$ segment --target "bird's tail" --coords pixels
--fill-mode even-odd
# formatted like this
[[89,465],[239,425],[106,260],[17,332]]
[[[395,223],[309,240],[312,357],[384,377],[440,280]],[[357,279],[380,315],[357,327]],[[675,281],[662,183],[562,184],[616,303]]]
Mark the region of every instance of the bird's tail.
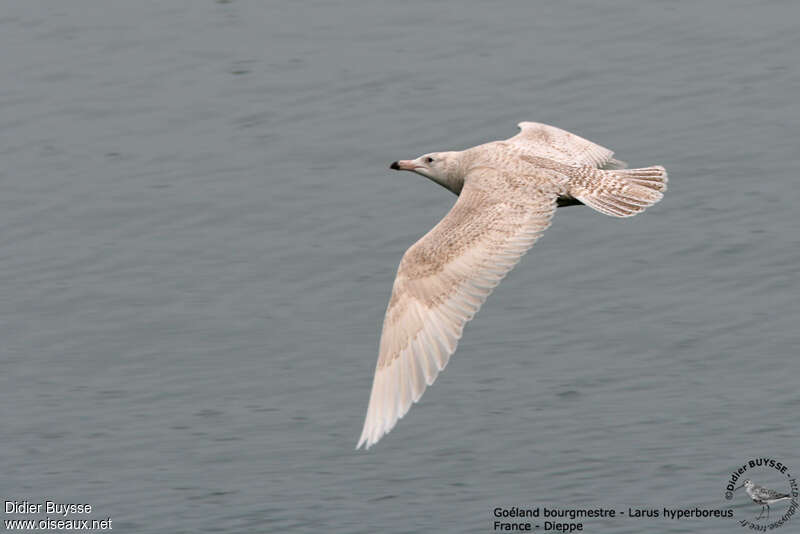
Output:
[[668,176],[664,166],[652,166],[647,168],[604,170],[594,169],[580,179],[574,179],[570,185],[570,195],[596,210],[605,214],[616,217],[628,217],[633,216],[659,201],[667,189]]

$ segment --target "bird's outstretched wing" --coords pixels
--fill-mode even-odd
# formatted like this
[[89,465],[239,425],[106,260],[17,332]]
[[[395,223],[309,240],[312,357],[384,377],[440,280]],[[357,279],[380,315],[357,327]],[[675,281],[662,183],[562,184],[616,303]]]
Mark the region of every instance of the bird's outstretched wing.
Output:
[[454,352],[464,326],[475,314],[492,290],[514,266],[550,224],[559,191],[558,177],[543,171],[541,176],[516,176],[483,167],[470,173],[455,205],[440,222],[405,253],[399,267],[384,320],[377,365],[364,426],[357,448],[365,444],[368,449],[394,427],[397,422],[421,396],[427,385],[431,385]]
[[613,158],[613,151],[557,127],[535,122],[522,122],[517,125],[521,130],[518,134],[510,138],[505,142],[513,144],[532,156],[547,158],[573,166],[591,166],[606,169],[626,168],[626,163]]

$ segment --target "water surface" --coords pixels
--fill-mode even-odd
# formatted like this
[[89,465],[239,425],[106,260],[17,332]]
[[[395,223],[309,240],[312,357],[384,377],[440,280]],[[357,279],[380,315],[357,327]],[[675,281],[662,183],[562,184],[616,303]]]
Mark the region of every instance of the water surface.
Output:
[[[494,506],[720,506],[728,472],[753,455],[775,456],[799,470],[798,239],[799,9],[793,2],[560,2],[446,5],[417,2],[183,2],[159,3],[22,2],[4,7],[0,28],[3,83],[0,87],[0,337],[2,498],[91,503],[95,519],[110,516],[120,532],[489,532]],[[368,398],[382,318],[400,255],[447,212],[455,197],[414,175],[389,171],[389,162],[435,150],[459,149],[514,134],[521,119],[554,123],[612,148],[632,165],[665,164],[671,188],[664,201],[633,220],[616,220],[579,207],[560,209],[553,225],[473,320],[447,370],[395,430],[368,453],[354,452]],[[730,523],[615,520],[586,524],[591,532],[730,532]],[[756,515],[759,508],[738,497],[737,514]]]

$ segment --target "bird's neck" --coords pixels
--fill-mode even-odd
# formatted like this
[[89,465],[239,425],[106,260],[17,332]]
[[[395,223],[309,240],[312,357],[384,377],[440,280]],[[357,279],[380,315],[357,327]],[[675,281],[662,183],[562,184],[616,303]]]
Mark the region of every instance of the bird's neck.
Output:
[[468,169],[464,164],[461,158],[465,152],[451,152],[445,153],[448,157],[448,166],[445,172],[441,174],[434,175],[422,174],[432,181],[449,190],[458,196],[463,188],[464,181],[464,177]]

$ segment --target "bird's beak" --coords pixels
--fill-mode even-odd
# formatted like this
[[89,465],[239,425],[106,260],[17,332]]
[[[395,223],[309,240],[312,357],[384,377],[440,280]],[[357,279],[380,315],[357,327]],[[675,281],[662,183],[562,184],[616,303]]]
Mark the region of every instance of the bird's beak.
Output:
[[413,160],[401,160],[393,162],[390,166],[390,169],[396,170],[400,170],[415,171],[416,166]]
[[741,484],[741,485],[735,488],[734,491],[735,491],[742,488],[744,485],[745,484]]

